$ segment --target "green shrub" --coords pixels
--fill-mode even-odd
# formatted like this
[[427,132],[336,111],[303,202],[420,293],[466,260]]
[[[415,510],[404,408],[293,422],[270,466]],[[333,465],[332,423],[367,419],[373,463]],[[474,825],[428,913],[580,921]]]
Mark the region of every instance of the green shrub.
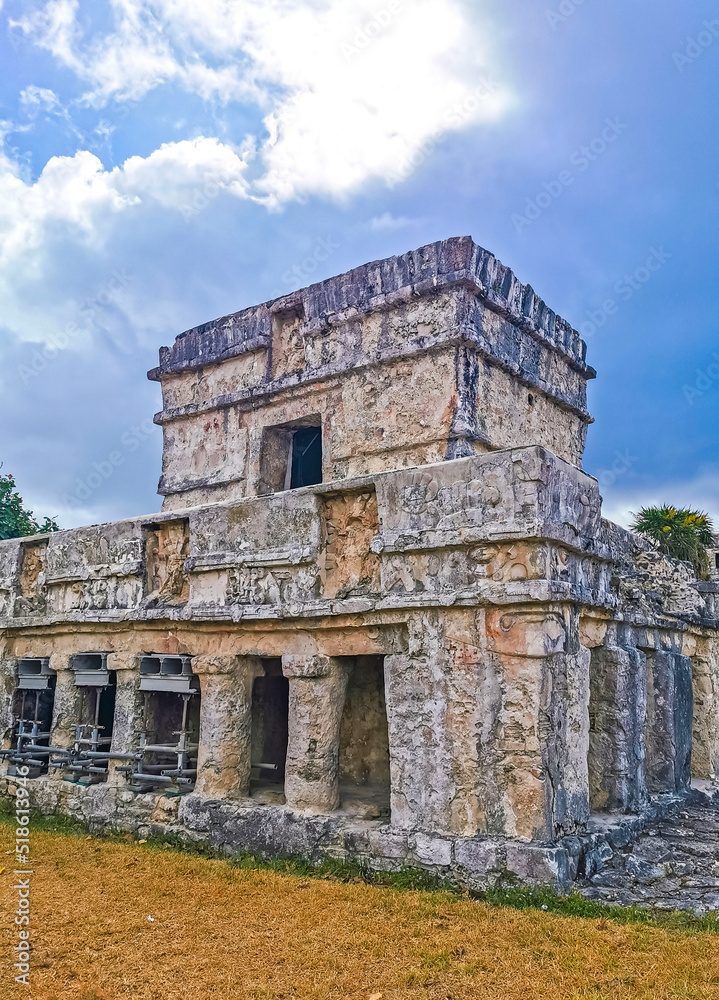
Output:
[[33,515],[32,511],[26,509],[23,505],[23,499],[17,491],[16,485],[12,474],[0,475],[0,540],[8,539],[59,530],[59,526],[54,519],[46,517],[42,522],[38,522]]

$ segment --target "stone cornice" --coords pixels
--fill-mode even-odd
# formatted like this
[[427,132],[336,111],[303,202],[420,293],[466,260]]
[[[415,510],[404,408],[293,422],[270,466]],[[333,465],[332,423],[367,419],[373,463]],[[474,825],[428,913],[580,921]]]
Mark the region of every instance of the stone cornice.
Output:
[[341,325],[368,313],[395,308],[420,296],[433,294],[459,286],[466,288],[491,310],[559,355],[585,379],[594,378],[595,372],[585,361],[586,346],[575,330],[544,303],[529,285],[522,284],[508,268],[468,237],[454,237],[393,257],[369,263],[287,295],[220,318],[180,334],[173,345],[160,351],[160,364],[147,374],[154,380],[215,364],[250,351],[269,348],[271,342],[273,317],[302,309],[302,333],[310,336],[320,334],[328,327]]

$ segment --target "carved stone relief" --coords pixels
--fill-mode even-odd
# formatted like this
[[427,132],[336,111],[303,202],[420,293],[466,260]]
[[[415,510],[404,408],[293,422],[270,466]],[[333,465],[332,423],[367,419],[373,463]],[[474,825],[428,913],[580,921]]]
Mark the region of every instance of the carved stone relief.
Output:
[[339,598],[380,592],[379,558],[370,548],[371,541],[378,531],[377,501],[374,492],[364,492],[359,494],[349,494],[325,498],[321,508],[322,530],[322,548],[319,562],[324,597]]
[[189,595],[189,580],[183,565],[189,553],[189,523],[185,519],[163,523],[152,529],[147,530],[145,542],[145,596],[147,602],[170,604],[181,604],[187,602]]
[[37,544],[28,544],[23,546],[19,583],[19,593],[15,602],[15,616],[23,616],[33,614],[41,614],[46,610],[47,598],[45,583],[45,568],[47,548],[47,542]]
[[227,603],[231,605],[277,605],[308,602],[317,598],[319,578],[316,566],[307,564],[299,566],[278,566],[246,565],[229,568],[227,576]]

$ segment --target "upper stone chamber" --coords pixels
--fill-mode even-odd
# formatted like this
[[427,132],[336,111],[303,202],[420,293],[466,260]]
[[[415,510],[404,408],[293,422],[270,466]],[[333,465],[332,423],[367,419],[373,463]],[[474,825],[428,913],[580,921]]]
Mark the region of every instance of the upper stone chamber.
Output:
[[162,385],[163,409],[154,419],[164,428],[163,466],[159,488],[166,510],[268,494],[294,487],[423,465],[511,447],[540,445],[579,468],[590,418],[586,408],[586,382],[596,374],[585,362],[585,345],[577,333],[493,256],[466,237],[456,237],[357,268],[288,295],[210,322],[179,335],[171,348],[161,348],[159,366],[148,374]]

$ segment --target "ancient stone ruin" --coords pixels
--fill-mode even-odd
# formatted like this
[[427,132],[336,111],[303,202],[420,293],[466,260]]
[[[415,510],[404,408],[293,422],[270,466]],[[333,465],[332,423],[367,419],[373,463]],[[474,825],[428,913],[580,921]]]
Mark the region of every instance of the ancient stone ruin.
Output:
[[7,796],[17,767],[29,767],[35,807],[142,834],[166,830],[236,851],[350,858],[375,867],[421,866],[481,888],[508,877],[563,886],[591,874],[641,831],[644,819],[709,796],[719,757],[719,650],[714,583],[697,581],[689,564],[672,561],[632,534],[602,518],[598,482],[580,468],[587,427],[586,382],[594,376],[578,334],[492,255],[462,236],[368,265],[181,334],[149,374],[163,389],[161,513],[0,543],[0,720]]

